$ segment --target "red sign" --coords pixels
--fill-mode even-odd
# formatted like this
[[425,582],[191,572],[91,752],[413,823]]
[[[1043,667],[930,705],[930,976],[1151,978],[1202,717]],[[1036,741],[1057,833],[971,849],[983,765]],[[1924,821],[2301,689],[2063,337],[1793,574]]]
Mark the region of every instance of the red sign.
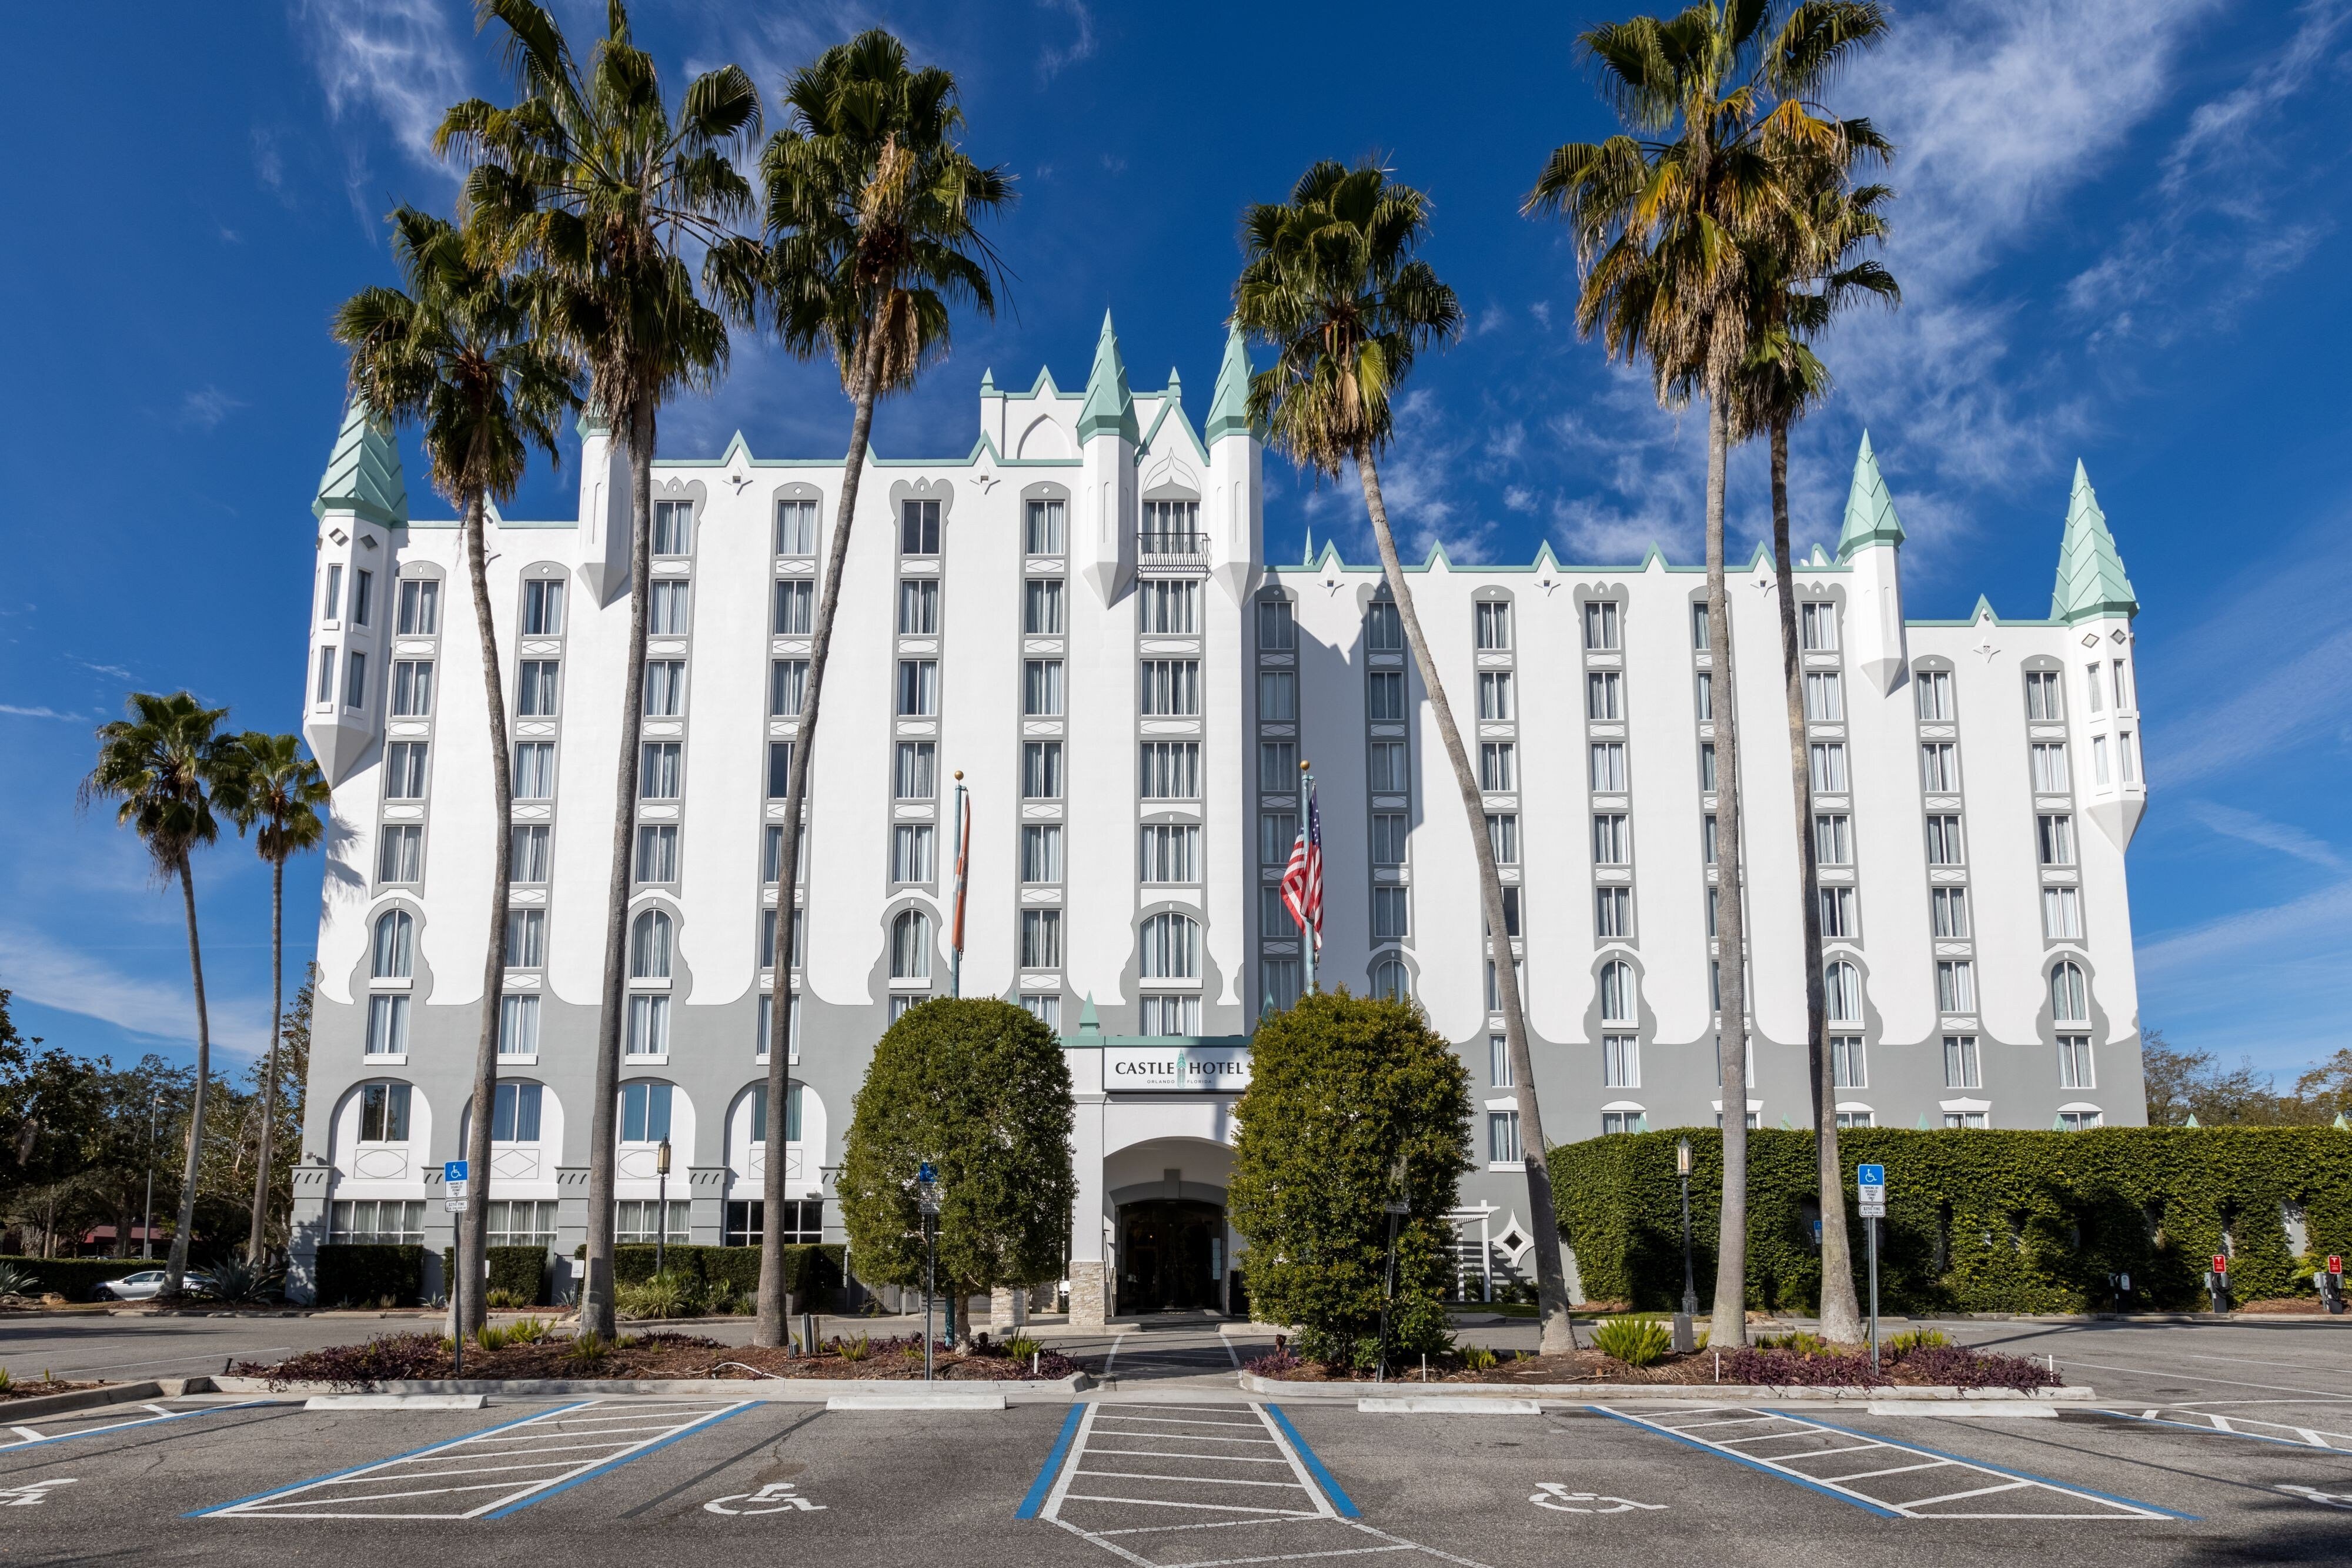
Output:
[[2212,1259],[2212,1272],[2219,1274],[2223,1274],[2227,1272],[2229,1260],[2226,1255],[2214,1255]]
[[2339,1255],[2330,1255],[2326,1260],[2326,1270],[2329,1274],[2340,1277],[2344,1271],[2343,1258]]

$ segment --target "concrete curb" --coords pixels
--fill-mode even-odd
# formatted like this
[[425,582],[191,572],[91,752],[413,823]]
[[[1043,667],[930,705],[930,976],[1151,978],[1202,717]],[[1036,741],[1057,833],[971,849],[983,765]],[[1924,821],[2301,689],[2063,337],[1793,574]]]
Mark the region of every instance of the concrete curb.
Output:
[[[593,1395],[719,1396],[785,1403],[814,1403],[843,1395],[897,1394],[924,1388],[915,1380],[816,1378],[657,1379],[384,1380],[366,1388],[320,1382],[288,1382],[275,1385],[267,1378],[221,1375],[209,1380],[218,1392],[310,1396],[361,1394],[392,1396],[487,1395],[511,1397]],[[1086,1373],[1077,1373],[1060,1379],[972,1381],[931,1385],[934,1390],[992,1394],[1001,1400],[1006,1393],[1074,1396],[1092,1385]]]
[[926,1389],[917,1385],[904,1392],[860,1391],[835,1395],[826,1399],[825,1407],[828,1411],[929,1410],[970,1411],[1003,1411],[1007,1405],[1002,1393],[977,1390],[966,1391],[948,1388]]
[[0,1401],[0,1420],[22,1420],[42,1416],[170,1396],[159,1382],[151,1380],[102,1385],[99,1387],[53,1395]]
[[1593,1400],[1681,1400],[1744,1403],[1817,1403],[1840,1404],[2022,1401],[2086,1404],[2097,1398],[2092,1387],[2068,1387],[2026,1392],[2006,1389],[1963,1389],[1948,1385],[1845,1387],[1660,1384],[1425,1385],[1411,1383],[1368,1385],[1346,1383],[1303,1383],[1265,1378],[1244,1372],[1236,1375],[1244,1392],[1291,1398],[1365,1400],[1390,1399],[1476,1402],[1495,1399],[1584,1403]]

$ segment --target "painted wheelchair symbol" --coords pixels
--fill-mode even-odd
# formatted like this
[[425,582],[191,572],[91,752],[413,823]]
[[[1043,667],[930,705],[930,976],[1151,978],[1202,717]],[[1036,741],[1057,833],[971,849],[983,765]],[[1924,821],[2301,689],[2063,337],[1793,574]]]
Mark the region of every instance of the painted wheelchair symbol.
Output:
[[76,1484],[71,1477],[33,1482],[15,1488],[0,1488],[0,1506],[37,1506],[46,1502],[52,1489]]
[[717,1514],[748,1516],[824,1511],[825,1507],[796,1493],[795,1483],[787,1481],[767,1483],[753,1493],[730,1495],[709,1500],[704,1506],[707,1511]]
[[[1532,1503],[1553,1511],[1586,1514],[1614,1514],[1643,1511],[1664,1511],[1668,1505],[1653,1504],[1615,1497],[1568,1490],[1566,1483],[1538,1483],[1538,1490],[1528,1499]],[[1583,1506],[1588,1504],[1613,1506]]]

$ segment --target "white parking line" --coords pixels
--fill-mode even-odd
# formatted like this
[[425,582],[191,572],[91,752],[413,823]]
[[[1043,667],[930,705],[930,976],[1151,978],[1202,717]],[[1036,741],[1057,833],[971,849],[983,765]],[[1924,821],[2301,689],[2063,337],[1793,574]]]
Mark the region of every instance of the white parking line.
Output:
[[190,1517],[310,1519],[388,1518],[463,1520],[498,1517],[546,1498],[754,1406],[758,1401],[620,1403],[592,1400],[565,1406],[397,1456],[194,1511]]
[[[12,1426],[9,1429],[19,1435],[19,1441],[0,1444],[0,1455],[33,1447],[186,1419],[224,1410],[247,1408],[273,1402],[267,1400],[254,1400],[175,1412],[159,1404],[151,1403],[129,1407],[154,1412],[151,1415],[61,1432],[45,1432],[31,1425]],[[46,1417],[44,1425],[86,1419],[101,1412],[89,1409]]]

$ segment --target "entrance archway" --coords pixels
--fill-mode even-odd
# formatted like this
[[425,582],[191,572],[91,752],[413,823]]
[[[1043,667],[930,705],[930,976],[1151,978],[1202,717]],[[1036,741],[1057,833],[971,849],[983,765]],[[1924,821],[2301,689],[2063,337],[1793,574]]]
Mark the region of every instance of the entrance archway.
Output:
[[1121,1313],[1201,1310],[1221,1306],[1220,1279],[1227,1264],[1223,1257],[1223,1211],[1216,1205],[1201,1201],[1162,1198],[1121,1205],[1118,1210],[1118,1297],[1115,1312]]

